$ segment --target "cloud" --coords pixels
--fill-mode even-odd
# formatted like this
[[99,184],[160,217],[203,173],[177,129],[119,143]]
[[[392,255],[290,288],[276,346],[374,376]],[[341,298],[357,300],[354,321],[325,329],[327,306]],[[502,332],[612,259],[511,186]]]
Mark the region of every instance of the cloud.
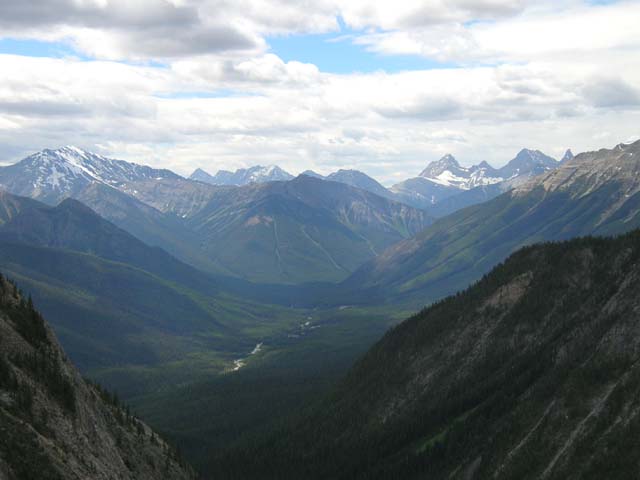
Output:
[[563,2],[559,2],[555,8],[551,7],[541,10],[514,9],[519,15],[507,17],[499,21],[479,21],[468,24],[456,19],[455,14],[449,22],[444,19],[432,25],[419,25],[413,28],[400,28],[403,22],[391,22],[386,30],[359,36],[355,41],[373,51],[382,54],[405,54],[418,55],[446,62],[472,63],[477,62],[537,61],[555,56],[570,61],[579,55],[618,48],[635,49],[640,48],[640,36],[635,19],[640,18],[640,5],[636,2],[624,2],[598,6],[588,6],[579,4],[573,8],[561,8]]
[[[194,55],[227,54],[241,52],[264,53],[267,47],[264,36],[332,32],[339,31],[338,16],[351,28],[360,29],[370,28],[383,31],[410,30],[411,41],[421,44],[420,51],[429,54],[430,50],[424,46],[434,39],[419,28],[454,24],[461,25],[469,21],[492,20],[513,16],[533,2],[522,0],[507,3],[494,0],[408,0],[392,3],[385,0],[318,0],[314,1],[260,0],[21,0],[20,2],[0,2],[0,30],[3,36],[68,42],[84,54],[100,59],[166,60]],[[397,31],[363,38],[362,43],[384,51],[399,39]]]
[[449,119],[460,114],[463,110],[462,105],[454,99],[435,95],[429,95],[425,96],[419,96],[406,103],[400,104],[389,104],[376,108],[376,111],[382,115],[389,118],[414,118],[422,120],[431,121],[436,120],[440,121]]
[[263,41],[238,23],[221,16],[204,17],[196,5],[180,4],[166,0],[25,0],[18,2],[0,2],[0,26],[3,36],[63,41],[69,42],[83,53],[99,58],[112,59],[164,59],[182,56],[208,53],[242,51],[253,51],[264,47]]
[[610,77],[602,77],[593,79],[585,85],[582,91],[586,101],[599,108],[613,108],[636,107],[640,106],[640,89],[635,88],[620,78]]
[[464,23],[472,20],[497,19],[512,16],[522,11],[531,1],[518,0],[509,2],[494,0],[452,0],[445,2],[438,0],[412,0],[397,2],[391,2],[383,0],[350,0],[339,2],[339,10],[346,23],[355,28],[361,28],[372,27],[387,30],[412,29],[450,23]]
[[[170,168],[187,175],[196,167],[233,169],[259,163],[277,163],[294,173],[310,168],[326,173],[337,168],[358,168],[388,183],[419,173],[427,162],[452,151],[464,165],[486,160],[497,166],[509,160],[525,144],[559,157],[570,146],[574,152],[611,145],[638,133],[640,77],[639,34],[634,22],[640,12],[634,2],[588,7],[579,0],[563,0],[559,2],[439,1],[376,1],[205,0],[142,0],[138,2],[103,0],[45,0],[0,3],[1,34],[70,42],[90,58],[39,58],[0,54],[0,160],[16,160],[35,150],[72,143],[108,155]],[[324,72],[310,62],[286,61],[267,50],[268,35],[337,31],[337,15],[355,30],[349,40],[380,55],[418,55],[448,63],[423,70],[338,75]]]
[[[458,68],[408,72],[343,75],[326,74],[311,65],[283,61],[273,54],[235,62],[205,57],[186,61],[164,68],[108,62],[37,58],[0,55],[0,159],[14,159],[38,149],[73,143],[108,155],[170,168],[186,175],[196,167],[233,169],[258,163],[277,163],[295,173],[310,167],[325,173],[338,167],[359,168],[388,182],[418,173],[426,162],[452,151],[464,164],[486,160],[496,165],[506,162],[525,144],[559,156],[568,146],[578,151],[620,141],[616,138],[596,139],[592,136],[605,121],[609,130],[624,139],[633,134],[639,118],[636,110],[620,111],[611,116],[607,107],[594,105],[594,95],[585,96],[585,87],[603,84],[584,81],[595,77],[572,64],[526,65]],[[233,94],[208,97],[159,95],[168,92],[210,91],[235,87]],[[626,59],[626,68],[635,72],[638,65]]]

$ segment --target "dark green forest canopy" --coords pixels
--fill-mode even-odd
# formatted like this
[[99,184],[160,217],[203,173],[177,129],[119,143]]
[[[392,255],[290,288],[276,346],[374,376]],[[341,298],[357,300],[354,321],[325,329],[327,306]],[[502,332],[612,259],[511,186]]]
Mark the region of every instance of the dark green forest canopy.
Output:
[[589,238],[526,247],[510,257],[469,289],[440,301],[392,329],[357,364],[329,396],[268,435],[243,442],[229,452],[211,457],[209,473],[217,478],[419,478],[495,478],[636,478],[640,473],[640,417],[637,410],[640,391],[640,313],[640,230],[615,239]]

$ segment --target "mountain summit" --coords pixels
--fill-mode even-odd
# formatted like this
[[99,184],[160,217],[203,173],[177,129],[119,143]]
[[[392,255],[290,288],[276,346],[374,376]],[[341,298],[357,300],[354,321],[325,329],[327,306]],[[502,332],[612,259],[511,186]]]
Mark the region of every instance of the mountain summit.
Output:
[[574,158],[574,155],[571,149],[567,149],[564,155],[560,161],[560,163],[564,163]]
[[557,167],[561,163],[537,150],[522,149],[516,156],[503,167],[496,169],[485,161],[469,167],[461,166],[452,154],[448,154],[436,161],[431,162],[417,177],[406,180],[395,185],[390,189],[398,200],[419,208],[426,208],[436,216],[442,216],[465,207],[488,200],[507,190],[524,182],[531,177],[541,174]]
[[341,169],[329,175],[324,179],[331,181],[342,183],[371,192],[380,196],[389,198],[393,196],[387,189],[374,179],[364,173],[357,170],[349,170]]
[[460,165],[453,155],[449,154],[445,154],[441,159],[429,163],[427,167],[421,172],[419,176],[432,179],[432,178],[436,178],[445,172],[449,171],[453,172],[462,170]]
[[523,149],[509,162],[499,170],[499,174],[506,179],[510,179],[517,177],[525,176],[529,177],[541,174],[557,167],[559,162],[538,150]]
[[437,161],[432,162],[420,173],[419,177],[424,178],[433,183],[447,187],[451,187],[461,190],[468,190],[475,187],[483,185],[489,185],[500,182],[503,178],[496,169],[492,167],[485,161],[470,167],[463,167],[458,162],[451,154],[447,154]]
[[127,182],[163,178],[180,178],[177,174],[165,169],[155,169],[151,167],[109,158],[89,152],[73,146],[68,146],[54,150],[46,149],[27,157],[16,164],[0,168],[0,186],[15,194],[26,196],[54,205],[66,197],[73,196],[92,183],[102,183],[116,188]]

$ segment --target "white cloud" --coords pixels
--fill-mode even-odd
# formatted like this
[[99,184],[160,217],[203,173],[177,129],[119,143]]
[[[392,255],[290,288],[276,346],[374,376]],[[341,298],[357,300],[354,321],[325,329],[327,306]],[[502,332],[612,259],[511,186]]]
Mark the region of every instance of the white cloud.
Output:
[[383,54],[406,54],[419,55],[445,62],[449,61],[467,63],[476,62],[537,61],[555,58],[571,61],[577,55],[603,53],[615,48],[637,50],[640,46],[640,31],[637,27],[637,20],[640,16],[640,5],[636,2],[624,2],[614,4],[595,6],[579,5],[569,9],[555,8],[525,10],[519,15],[496,21],[478,22],[466,25],[458,20],[438,22],[434,25],[415,28],[398,29],[398,22],[391,22],[386,30],[357,37],[356,42],[375,52]]
[[[576,0],[559,3],[479,1],[332,1],[305,2],[254,0],[178,1],[148,0],[136,5],[112,0],[42,2],[43,11],[29,18],[30,2],[3,2],[0,8],[0,25],[5,35],[12,30],[31,38],[71,40],[84,52],[99,59],[145,59],[162,61],[162,67],[99,60],[57,59],[0,55],[0,160],[16,160],[34,150],[72,143],[110,155],[171,168],[185,175],[196,167],[232,169],[258,163],[277,163],[294,173],[310,168],[326,173],[337,168],[359,168],[389,183],[418,173],[427,162],[451,151],[465,164],[486,160],[496,165],[506,162],[522,147],[538,148],[558,157],[568,146],[577,151],[615,144],[636,134],[640,111],[640,45],[634,21],[640,14],[637,2],[588,7]],[[283,60],[267,51],[265,35],[337,30],[336,15],[341,15],[349,26],[368,29],[354,40],[381,54],[417,54],[440,60],[459,62],[457,67],[419,71],[341,75],[322,72],[314,64]]]

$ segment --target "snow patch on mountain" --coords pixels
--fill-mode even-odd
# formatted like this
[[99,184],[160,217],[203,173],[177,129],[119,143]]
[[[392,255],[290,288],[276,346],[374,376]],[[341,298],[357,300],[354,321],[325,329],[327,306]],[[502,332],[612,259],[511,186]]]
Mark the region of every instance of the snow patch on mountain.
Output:
[[0,186],[15,194],[41,199],[46,202],[55,203],[66,197],[76,194],[91,183],[101,183],[118,188],[127,182],[161,178],[181,178],[169,170],[157,169],[120,160],[115,160],[83,150],[74,146],[67,146],[56,150],[45,149],[30,156],[13,165],[0,168]]
[[200,181],[214,185],[218,185],[241,186],[254,183],[262,183],[274,181],[287,181],[294,178],[292,175],[275,165],[263,166],[258,165],[247,169],[239,169],[234,172],[223,170],[219,170],[215,175],[211,175],[201,169],[194,171],[189,179]]
[[468,190],[475,187],[485,185],[490,185],[505,180],[486,162],[469,167],[462,167],[451,154],[447,154],[437,161],[432,162],[421,172],[419,176],[439,185],[456,188],[462,190]]

